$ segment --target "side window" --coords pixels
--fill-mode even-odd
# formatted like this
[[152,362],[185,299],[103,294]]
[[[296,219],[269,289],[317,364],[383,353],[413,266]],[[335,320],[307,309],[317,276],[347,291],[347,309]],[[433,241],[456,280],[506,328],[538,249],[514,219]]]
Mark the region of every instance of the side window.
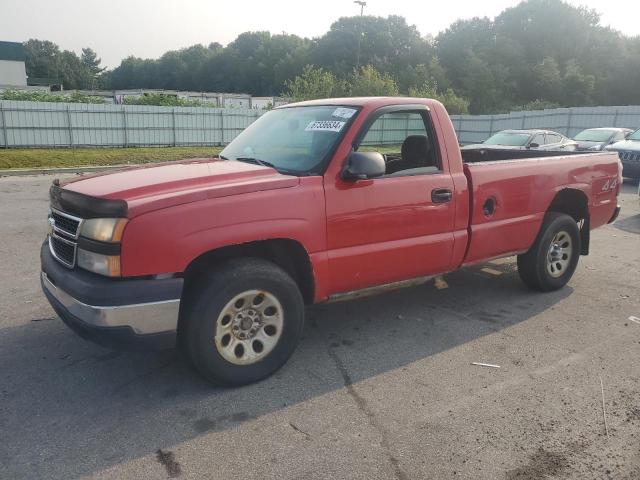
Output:
[[546,143],[544,134],[538,134],[534,136],[530,143],[531,144],[536,144],[540,146],[545,145]]
[[559,143],[561,142],[561,138],[559,135],[547,133],[546,135],[547,137],[547,144],[554,144]]
[[377,118],[369,128],[356,150],[364,152],[379,152],[384,156],[386,165],[386,176],[396,176],[435,173],[440,171],[435,144],[431,128],[427,127],[427,113],[423,114],[416,112],[395,112],[384,114]]

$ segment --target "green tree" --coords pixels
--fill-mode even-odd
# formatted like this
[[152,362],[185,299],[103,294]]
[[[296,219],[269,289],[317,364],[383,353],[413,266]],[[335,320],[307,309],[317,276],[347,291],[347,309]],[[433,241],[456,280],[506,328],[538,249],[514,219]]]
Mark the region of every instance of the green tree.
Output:
[[313,63],[331,71],[336,75],[341,76],[361,66],[370,65],[380,72],[395,74],[405,70],[408,66],[429,62],[433,54],[433,47],[427,39],[421,37],[416,27],[408,24],[405,18],[393,15],[386,18],[370,16],[343,17],[332,24],[329,31],[318,39],[311,56]]
[[59,78],[66,88],[84,88],[102,83],[112,89],[148,88],[249,93],[255,95],[274,95],[283,91],[296,99],[343,95],[385,95],[412,92],[439,98],[453,110],[475,113],[498,113],[529,106],[557,105],[640,104],[640,37],[629,38],[614,30],[601,26],[598,14],[592,10],[572,5],[563,0],[525,0],[499,14],[495,19],[477,18],[457,21],[434,39],[422,35],[403,17],[356,16],[339,18],[324,35],[312,40],[292,35],[263,32],[244,32],[226,46],[215,43],[166,52],[158,59],[125,58],[114,70],[101,72],[99,60],[93,51],[84,48],[81,57],[70,51],[62,51],[52,42],[33,40],[25,43],[29,76]]
[[87,76],[86,83],[87,83],[86,88],[95,89],[100,85],[100,77],[105,68],[100,67],[101,60],[93,49],[88,47],[82,49],[80,59]]
[[567,65],[563,79],[563,103],[568,106],[583,106],[592,104],[593,95],[595,84],[595,77],[589,74],[585,74],[574,59]]
[[89,48],[83,49],[82,58],[77,56],[74,52],[66,50],[62,51],[54,42],[32,39],[24,43],[26,57],[25,66],[29,77],[47,78],[61,81],[65,89],[84,89],[91,88],[98,68],[100,61],[95,53]]
[[286,88],[282,95],[287,98],[293,101],[298,101],[334,97],[343,94],[343,87],[333,73],[324,70],[307,64],[303,69],[302,73],[291,80],[285,83]]
[[410,97],[425,98],[430,98],[440,101],[446,108],[449,114],[468,114],[470,102],[466,99],[459,96],[450,88],[441,93],[438,92],[437,84],[433,82],[425,82],[422,86],[409,88],[408,92]]
[[354,70],[348,81],[348,92],[349,96],[397,96],[400,92],[394,79],[388,73],[381,73],[371,65],[367,65],[358,70]]
[[302,72],[303,67],[308,63],[307,58],[310,41],[297,36],[284,34],[272,35],[268,32],[245,32],[224,48],[220,54],[211,58],[204,69],[205,89],[211,91],[241,92],[256,95],[277,95],[285,86],[285,81],[292,78]]
[[25,65],[28,76],[40,78],[54,78],[59,79],[60,71],[60,60],[61,52],[58,46],[54,42],[31,39],[24,43],[25,55],[26,56]]
[[416,65],[411,65],[398,75],[398,85],[401,91],[407,91],[411,88],[421,87],[426,83],[436,85],[440,92],[446,90],[451,86],[445,70],[442,66],[437,56],[434,56],[428,64],[421,63]]

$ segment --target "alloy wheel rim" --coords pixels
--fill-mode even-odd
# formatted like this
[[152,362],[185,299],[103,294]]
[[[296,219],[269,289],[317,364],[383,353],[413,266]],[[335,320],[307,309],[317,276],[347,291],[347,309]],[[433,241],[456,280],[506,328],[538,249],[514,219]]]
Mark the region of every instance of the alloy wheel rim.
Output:
[[238,365],[249,365],[261,361],[274,349],[282,333],[284,319],[282,305],[274,295],[263,290],[247,290],[233,297],[224,307],[218,317],[216,323],[215,345],[218,352],[228,362]]
[[551,242],[549,248],[547,255],[547,272],[554,278],[559,278],[567,271],[572,257],[573,248],[571,236],[565,231],[561,231],[556,233]]

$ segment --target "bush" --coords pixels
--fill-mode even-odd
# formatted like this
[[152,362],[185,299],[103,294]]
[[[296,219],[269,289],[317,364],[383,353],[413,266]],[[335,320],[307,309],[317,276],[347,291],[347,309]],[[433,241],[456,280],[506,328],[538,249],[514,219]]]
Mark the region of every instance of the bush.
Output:
[[531,111],[547,109],[554,109],[562,107],[559,103],[554,102],[545,100],[535,100],[522,105],[517,105],[512,107],[510,111]]
[[105,100],[101,97],[91,96],[77,92],[72,92],[69,94],[64,94],[56,95],[43,91],[6,90],[0,93],[0,100],[28,101],[41,102],[66,103],[81,103],[104,104]]
[[197,100],[184,99],[173,95],[168,95],[160,93],[152,93],[148,94],[145,94],[139,97],[124,97],[124,104],[129,105],[165,106],[193,107],[209,105]]

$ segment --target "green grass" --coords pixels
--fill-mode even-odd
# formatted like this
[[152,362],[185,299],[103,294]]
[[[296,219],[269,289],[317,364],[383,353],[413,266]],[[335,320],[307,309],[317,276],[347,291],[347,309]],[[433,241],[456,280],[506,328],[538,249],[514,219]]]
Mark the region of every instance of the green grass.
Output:
[[401,150],[401,144],[391,144],[387,145],[363,145],[359,147],[358,151],[365,152],[378,152],[382,154],[391,154],[393,153],[400,154]]
[[70,167],[114,165],[137,164],[156,162],[161,162],[191,158],[208,157],[215,156],[221,151],[221,147],[147,147],[143,148],[127,148],[59,149],[0,149],[0,169],[37,168]]

